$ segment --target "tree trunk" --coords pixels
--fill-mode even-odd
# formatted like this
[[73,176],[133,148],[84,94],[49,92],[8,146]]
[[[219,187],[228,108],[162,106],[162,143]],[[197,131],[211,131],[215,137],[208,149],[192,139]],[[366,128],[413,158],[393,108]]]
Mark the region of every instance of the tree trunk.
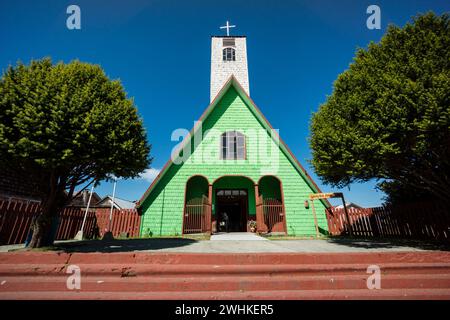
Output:
[[32,227],[33,233],[32,238],[29,245],[30,248],[38,248],[46,246],[52,246],[54,240],[51,234],[53,222],[59,211],[60,207],[58,204],[57,194],[54,195],[50,195],[46,201],[43,204],[42,212],[33,223]]

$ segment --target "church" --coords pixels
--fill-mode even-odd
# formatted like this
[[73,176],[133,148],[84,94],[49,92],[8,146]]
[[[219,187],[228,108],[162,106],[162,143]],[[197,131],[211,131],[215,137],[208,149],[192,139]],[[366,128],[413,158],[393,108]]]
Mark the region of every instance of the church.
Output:
[[[211,234],[223,232],[254,232],[278,235],[316,236],[318,229],[322,235],[328,232],[325,209],[331,205],[326,200],[315,201],[313,211],[309,198],[310,194],[321,192],[318,187],[261,112],[250,97],[247,56],[246,36],[229,36],[230,26],[227,21],[227,36],[211,36],[211,70],[210,103],[188,135],[184,139],[139,201],[137,206],[142,215],[140,236],[170,236],[190,234]],[[283,105],[271,106],[282,110]]]

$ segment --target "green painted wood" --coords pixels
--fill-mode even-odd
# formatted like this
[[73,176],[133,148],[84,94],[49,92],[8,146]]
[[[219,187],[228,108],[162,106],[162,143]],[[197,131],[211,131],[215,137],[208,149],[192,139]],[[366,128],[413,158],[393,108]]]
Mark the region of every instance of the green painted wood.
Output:
[[[182,164],[173,164],[151,190],[141,207],[143,214],[141,230],[141,235],[145,235],[150,232],[154,235],[180,235],[182,231],[182,224],[186,182],[194,175],[200,174],[205,176],[211,184],[221,177],[229,175],[245,176],[249,179],[234,180],[230,179],[221,179],[214,186],[214,191],[220,187],[235,188],[247,187],[249,192],[249,213],[254,215],[254,193],[253,182],[258,183],[259,179],[268,174],[273,174],[281,181],[284,194],[287,228],[288,234],[293,235],[315,236],[314,221],[311,208],[304,208],[304,201],[308,199],[308,195],[315,192],[305,178],[299,172],[285,153],[281,151],[265,129],[261,135],[261,129],[265,128],[233,86],[230,86],[226,92],[203,123],[202,131],[203,137],[196,145],[192,144],[191,149],[192,155]],[[238,130],[247,134],[247,158],[243,160],[220,160],[220,134],[230,130]],[[324,204],[318,200],[315,204],[319,226],[323,233],[327,233],[327,224]],[[276,162],[266,157],[258,157],[258,143],[270,154],[275,155]]]

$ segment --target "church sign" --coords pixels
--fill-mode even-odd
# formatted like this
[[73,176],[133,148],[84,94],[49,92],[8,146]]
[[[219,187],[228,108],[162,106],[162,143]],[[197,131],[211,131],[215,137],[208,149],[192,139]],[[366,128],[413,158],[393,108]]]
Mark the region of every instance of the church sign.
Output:
[[315,194],[310,194],[309,197],[310,200],[324,199],[333,198],[341,197],[344,195],[341,193],[317,193]]
[[[339,192],[335,192],[337,193],[318,193],[310,194],[309,197],[310,201],[311,199],[312,210],[315,226],[316,232],[316,236],[318,237],[320,233],[319,234],[319,229],[317,221],[316,211],[314,207],[314,200],[324,199],[335,198],[341,198],[343,203],[343,206],[346,217],[347,224],[349,224],[349,219],[347,210],[343,193]],[[352,235],[352,231],[349,225],[348,228],[350,235]]]

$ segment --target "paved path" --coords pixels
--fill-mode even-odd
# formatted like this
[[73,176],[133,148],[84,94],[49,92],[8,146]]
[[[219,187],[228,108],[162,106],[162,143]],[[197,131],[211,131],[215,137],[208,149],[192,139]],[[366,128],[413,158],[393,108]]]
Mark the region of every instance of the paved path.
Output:
[[[109,242],[99,240],[81,241],[64,241],[56,243],[60,250],[71,252],[175,252],[198,253],[260,253],[264,252],[271,253],[290,253],[315,252],[319,253],[342,252],[385,252],[414,251],[435,250],[450,251],[449,246],[413,241],[337,239],[311,240],[266,240],[253,234],[219,234],[212,239],[199,241],[183,238],[163,238],[116,240]],[[0,246],[0,252],[6,252],[23,248],[23,245],[15,245],[11,246]]]

